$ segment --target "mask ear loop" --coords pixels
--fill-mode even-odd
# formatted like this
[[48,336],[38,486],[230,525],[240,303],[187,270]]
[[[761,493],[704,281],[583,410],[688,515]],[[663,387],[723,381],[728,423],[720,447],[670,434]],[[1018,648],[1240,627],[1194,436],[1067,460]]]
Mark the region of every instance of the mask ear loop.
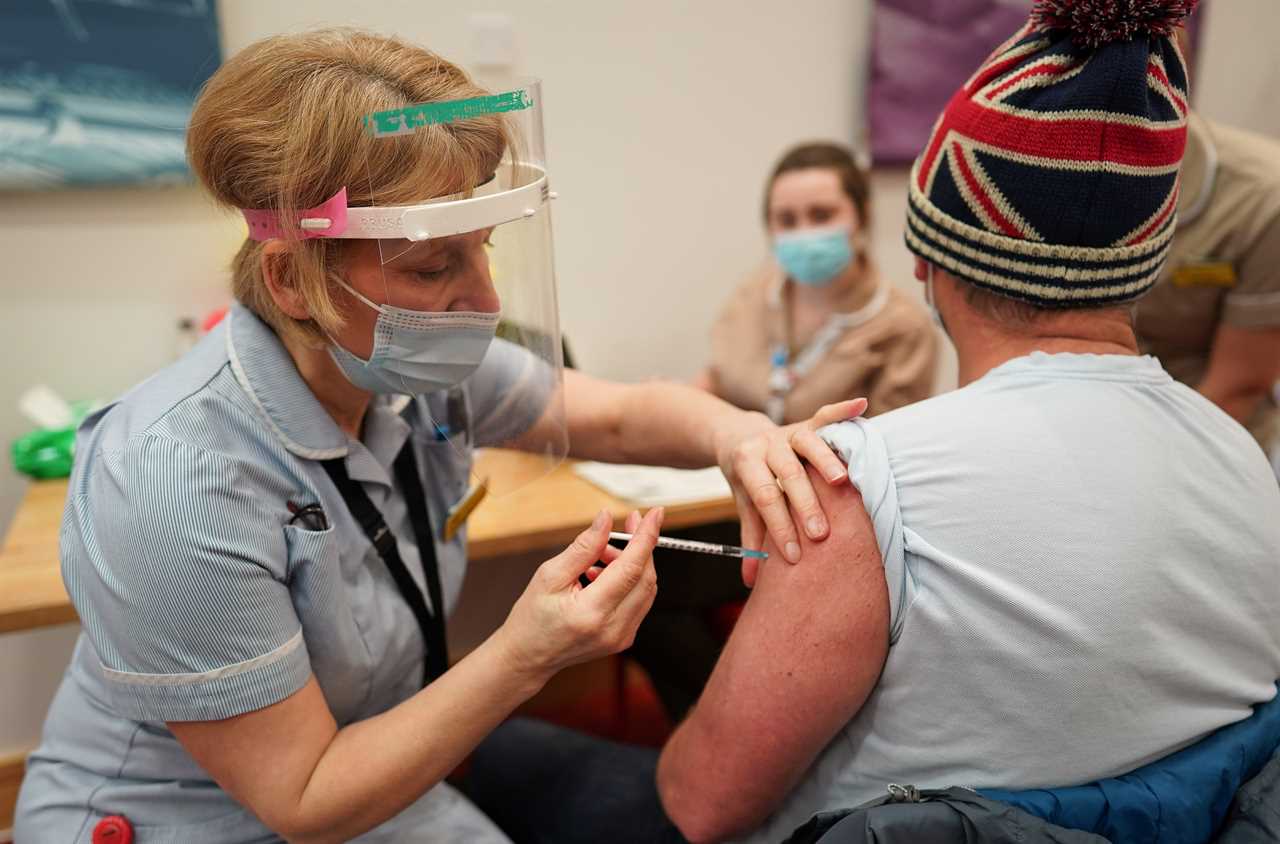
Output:
[[349,285],[346,281],[334,273],[333,280],[353,296],[373,310],[380,314],[386,315],[385,306],[376,304]]
[[[329,280],[340,286],[358,300],[380,315],[385,315],[384,306],[377,305],[352,287],[335,270],[328,273]],[[366,364],[373,358],[367,360],[357,355],[338,341],[336,337],[328,331],[324,329],[324,335],[330,346],[339,349],[352,357],[356,360]]]

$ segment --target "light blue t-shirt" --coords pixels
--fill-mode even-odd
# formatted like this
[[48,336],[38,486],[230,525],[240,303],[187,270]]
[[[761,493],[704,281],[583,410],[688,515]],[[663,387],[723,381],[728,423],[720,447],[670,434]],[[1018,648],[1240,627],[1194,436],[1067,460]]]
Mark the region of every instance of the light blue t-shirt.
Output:
[[830,743],[780,809],[751,841],[779,841],[816,812],[856,805],[884,794],[886,784],[1024,788],[1073,785],[1130,771],[1251,714],[1251,705],[1273,698],[1280,673],[1280,491],[1264,455],[1246,430],[1193,390],[1172,380],[1153,358],[1038,353],[1008,361],[962,389],[868,420],[831,426],[820,433],[846,461],[873,521],[890,595],[891,645],[881,678],[860,712]]
[[[94,823],[109,813],[130,817],[141,841],[224,844],[280,840],[209,778],[164,726],[166,721],[218,720],[271,705],[295,693],[314,675],[339,726],[370,717],[406,700],[421,688],[426,645],[410,608],[319,461],[341,457],[395,534],[402,560],[427,601],[418,546],[392,462],[407,442],[415,451],[433,527],[446,615],[456,603],[466,568],[465,530],[448,541],[439,536],[449,510],[468,490],[472,445],[496,444],[534,422],[549,384],[542,365],[517,347],[499,339],[462,390],[463,418],[456,442],[437,439],[434,421],[447,418],[447,395],[376,397],[366,416],[360,441],[343,432],[318,402],[274,332],[245,308],[236,305],[227,320],[178,362],[159,372],[89,419],[80,430],[60,538],[62,573],[84,628],[50,711],[40,747],[30,756],[15,827],[20,841],[89,842]],[[359,841],[506,841],[505,836],[450,786],[441,783],[403,813]],[[292,522],[289,503],[321,505],[329,526]]]

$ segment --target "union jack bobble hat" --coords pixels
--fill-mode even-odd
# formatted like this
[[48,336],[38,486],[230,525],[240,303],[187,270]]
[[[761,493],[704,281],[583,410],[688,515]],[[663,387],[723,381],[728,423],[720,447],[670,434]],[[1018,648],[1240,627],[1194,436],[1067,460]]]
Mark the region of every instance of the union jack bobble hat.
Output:
[[1044,308],[1100,307],[1135,300],[1152,287],[1162,269],[1175,228],[1180,166],[1186,142],[1188,102],[1186,69],[1172,33],[1199,0],[1038,0],[1027,23],[984,62],[950,100],[911,171],[905,239],[910,252],[970,284]]

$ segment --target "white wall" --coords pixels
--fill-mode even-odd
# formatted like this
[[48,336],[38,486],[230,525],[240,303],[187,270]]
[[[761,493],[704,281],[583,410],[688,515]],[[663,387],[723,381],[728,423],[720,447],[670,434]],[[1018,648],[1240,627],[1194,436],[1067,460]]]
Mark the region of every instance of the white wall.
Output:
[[[563,197],[554,208],[564,328],[584,369],[623,379],[692,375],[707,355],[706,327],[735,281],[764,254],[757,217],[761,179],[782,147],[809,137],[859,138],[869,0],[796,0],[790,3],[658,0],[628,4],[572,0],[464,0],[446,5],[403,1],[368,4],[318,0],[304,4],[225,0],[220,4],[226,49],[233,50],[269,33],[335,23],[357,24],[400,34],[467,64],[470,51],[469,14],[484,11],[507,12],[517,23],[518,71],[544,78],[548,140],[555,185]],[[178,316],[201,313],[223,297],[226,265],[239,224],[215,213],[194,190],[110,190],[0,196],[0,342],[7,364],[0,368],[0,445],[26,428],[13,409],[20,391],[41,380],[73,397],[112,396],[169,360]],[[1273,0],[1213,0],[1197,102],[1206,113],[1263,131],[1280,131],[1273,95],[1280,77],[1271,34],[1280,29],[1280,4]],[[71,634],[67,629],[0,638],[0,752],[34,741],[47,699],[69,653]],[[899,226],[905,201],[905,174],[877,172],[876,254],[890,278],[915,293]],[[0,530],[6,526],[24,486],[0,458]],[[954,361],[946,362],[942,385],[954,383]]]
[[1275,0],[1210,0],[1198,56],[1194,61],[1197,67],[1192,93],[1196,108],[1210,118],[1280,138],[1280,100],[1277,96],[1277,85],[1280,81],[1280,52],[1270,37],[1280,31],[1280,3]]

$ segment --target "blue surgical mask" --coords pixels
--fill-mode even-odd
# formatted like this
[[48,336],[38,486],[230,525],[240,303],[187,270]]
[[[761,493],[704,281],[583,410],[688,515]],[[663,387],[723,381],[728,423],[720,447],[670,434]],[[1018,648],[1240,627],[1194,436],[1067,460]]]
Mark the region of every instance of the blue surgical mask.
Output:
[[482,362],[495,335],[500,317],[500,313],[456,312],[422,312],[375,304],[344,283],[339,282],[353,295],[378,313],[374,329],[374,345],[368,361],[360,358],[334,341],[329,348],[331,356],[349,380],[357,387],[376,393],[422,394],[456,386],[473,373]]
[[775,257],[788,277],[801,284],[819,286],[830,283],[852,263],[854,252],[849,240],[849,232],[846,227],[797,230],[775,236],[773,245]]

